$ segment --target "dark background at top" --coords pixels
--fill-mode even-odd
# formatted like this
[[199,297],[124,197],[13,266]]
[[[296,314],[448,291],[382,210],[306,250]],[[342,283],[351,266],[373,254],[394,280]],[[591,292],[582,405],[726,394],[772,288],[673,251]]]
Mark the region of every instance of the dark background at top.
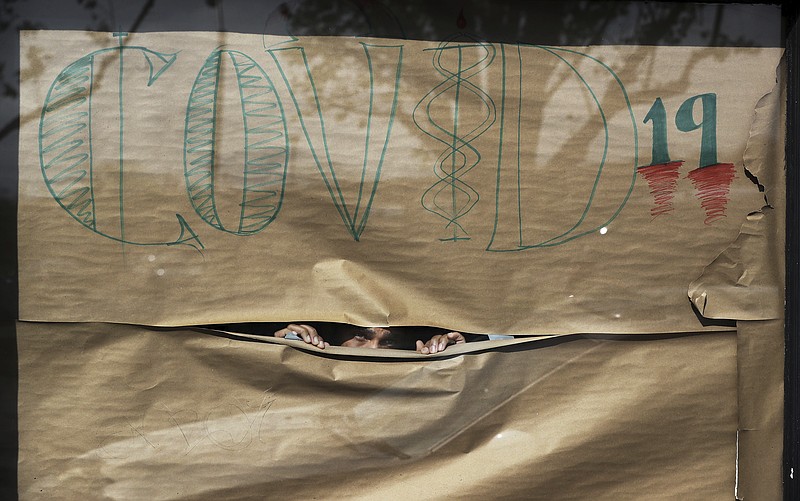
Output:
[[[457,32],[467,32],[490,41],[562,45],[621,44],[768,47],[787,46],[795,51],[790,53],[790,120],[797,109],[797,76],[791,62],[797,60],[796,8],[783,3],[722,3],[587,1],[504,1],[408,0],[401,2],[385,0],[303,0],[282,2],[271,0],[0,0],[0,205],[0,235],[4,244],[0,250],[0,481],[0,499],[16,499],[17,419],[17,365],[14,321],[17,317],[17,279],[16,224],[19,100],[19,29],[54,29],[112,31],[226,31],[269,34],[370,36],[430,40],[444,39]],[[798,465],[797,439],[798,405],[796,325],[797,307],[794,300],[798,273],[797,256],[799,223],[794,197],[789,197],[787,322],[789,335],[787,369],[788,373],[786,463]],[[791,480],[785,471],[785,499],[799,499],[797,472]],[[792,124],[789,162],[797,161],[796,128]],[[789,168],[790,193],[798,193],[797,179]]]

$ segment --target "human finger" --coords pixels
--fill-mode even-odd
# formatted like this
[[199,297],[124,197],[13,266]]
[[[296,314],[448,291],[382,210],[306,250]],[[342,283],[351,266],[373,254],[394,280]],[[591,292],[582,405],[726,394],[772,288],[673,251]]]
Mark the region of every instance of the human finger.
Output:
[[306,342],[315,346],[321,349],[325,349],[326,343],[322,337],[318,333],[316,329],[312,326],[304,324],[298,324],[308,333],[308,339]]
[[430,353],[436,353],[442,350],[445,345],[441,345],[441,341],[444,336],[440,335],[434,335],[426,344]]
[[299,324],[289,324],[286,329],[302,339],[305,343],[311,344],[311,335],[308,330],[306,326]]
[[449,344],[461,344],[466,342],[466,339],[464,335],[458,332],[453,331],[447,334],[448,339],[452,342]]
[[322,347],[324,346],[324,342],[321,337],[313,326],[304,324],[299,325],[304,328],[308,334],[309,338],[308,342],[313,345],[317,346]]
[[288,335],[292,334],[294,335],[298,335],[296,331],[291,328],[291,324],[285,328],[280,329],[277,331],[273,333],[274,337],[284,338]]
[[416,343],[416,350],[418,353],[427,354],[429,353],[429,348],[421,340],[417,340]]
[[449,332],[449,333],[439,336],[437,350],[440,352],[445,350],[448,345],[453,344],[460,344],[466,342],[466,338],[461,334],[457,332]]
[[286,329],[301,338],[304,342],[318,347],[324,343],[314,327],[304,324],[289,324]]

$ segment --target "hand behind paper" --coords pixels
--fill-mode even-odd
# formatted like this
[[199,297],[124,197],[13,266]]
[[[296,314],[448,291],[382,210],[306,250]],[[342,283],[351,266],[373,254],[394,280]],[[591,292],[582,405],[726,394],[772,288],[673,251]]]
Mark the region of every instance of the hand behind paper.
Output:
[[309,325],[301,324],[289,324],[286,328],[281,329],[274,333],[275,337],[285,338],[288,334],[294,334],[306,343],[317,347],[323,349],[330,346],[330,343],[324,341],[315,328]]
[[444,351],[449,344],[462,344],[466,342],[465,338],[461,333],[455,332],[451,332],[446,334],[434,336],[424,344],[421,340],[416,340],[416,351],[425,354],[431,354]]

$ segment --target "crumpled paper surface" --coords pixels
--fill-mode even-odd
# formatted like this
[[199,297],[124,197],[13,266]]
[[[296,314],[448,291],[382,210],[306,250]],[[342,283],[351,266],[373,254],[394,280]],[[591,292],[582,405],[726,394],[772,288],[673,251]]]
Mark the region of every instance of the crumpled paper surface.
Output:
[[[468,332],[523,334],[690,332],[702,328],[686,298],[686,286],[736,238],[746,215],[763,207],[763,195],[745,173],[743,161],[755,108],[773,88],[781,49],[604,46],[562,48],[454,41],[434,42],[336,37],[285,38],[254,35],[210,33],[135,33],[116,38],[107,33],[27,31],[21,34],[21,91],[19,231],[20,317],[37,321],[96,321],[171,326],[230,322],[316,320],[371,325],[434,325]],[[671,159],[681,167],[656,173],[641,169],[658,160],[652,150],[663,125]],[[716,169],[697,169],[711,156],[721,164],[719,180],[698,178]],[[716,130],[713,149],[702,133]],[[665,118],[654,125],[660,102]]]
[[[774,85],[781,49],[666,47],[551,47],[319,37],[292,39],[226,33],[138,33],[119,36],[77,32],[21,32],[19,223],[20,498],[29,499],[488,499],[779,499],[782,413],[783,159],[782,84]],[[375,325],[435,325],[467,332],[525,334],[534,337],[453,347],[435,358],[404,352],[332,349],[322,354],[297,342],[189,328],[198,324],[301,320]],[[713,94],[718,178],[698,167],[711,115]],[[659,102],[663,105],[671,162],[654,166]]]
[[702,274],[690,284],[688,295],[703,317],[748,320],[771,320],[784,318],[785,227],[786,189],[784,172],[785,116],[786,93],[784,84],[785,68],[782,64],[777,73],[779,79],[774,90],[762,98],[754,112],[753,122],[744,160],[749,174],[755,178],[764,194],[764,207],[748,215],[736,240],[705,268]]
[[736,454],[736,332],[697,335],[632,337],[596,336],[537,341],[484,352],[429,360],[353,358],[340,348],[316,354],[265,340],[261,342],[183,329],[160,329],[104,324],[44,324],[18,323],[20,359],[20,494],[22,499],[497,499],[604,499],[679,498],[730,499],[734,483]]

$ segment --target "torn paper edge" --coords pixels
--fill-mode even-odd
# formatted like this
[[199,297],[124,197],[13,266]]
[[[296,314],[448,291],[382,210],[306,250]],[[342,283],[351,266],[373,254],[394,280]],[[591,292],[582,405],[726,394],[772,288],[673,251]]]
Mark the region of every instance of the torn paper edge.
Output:
[[[747,245],[745,237],[752,236],[758,237],[770,247],[771,230],[775,224],[785,226],[785,220],[776,216],[775,206],[782,207],[786,204],[776,204],[775,200],[781,200],[780,190],[785,184],[785,156],[782,148],[775,148],[777,140],[779,147],[785,144],[785,127],[777,127],[782,133],[780,138],[775,138],[772,133],[776,120],[785,123],[785,60],[783,56],[776,69],[776,82],[772,90],[760,98],[754,109],[750,132],[742,159],[743,169],[746,175],[764,194],[764,204],[760,209],[750,212],[742,223],[739,233],[729,246],[705,267],[699,276],[689,284],[687,294],[690,301],[703,317],[711,319],[746,320],[772,320],[783,317],[783,297],[765,301],[763,309],[755,314],[741,314],[735,304],[722,303],[709,291],[708,282],[726,282],[726,280],[716,280],[715,267],[728,267],[722,263],[729,260],[744,267],[739,280],[734,284],[728,284],[731,288],[738,287],[746,288],[752,285],[753,277],[748,277],[748,284],[741,284],[741,278],[752,268],[745,262],[741,261],[741,256],[755,256],[767,262],[771,256],[766,256]],[[772,286],[781,289],[785,286],[782,269],[777,269],[781,284],[761,284],[763,290],[769,292]],[[774,153],[779,151],[779,157],[772,158]],[[710,301],[714,301],[714,308],[709,308]]]

